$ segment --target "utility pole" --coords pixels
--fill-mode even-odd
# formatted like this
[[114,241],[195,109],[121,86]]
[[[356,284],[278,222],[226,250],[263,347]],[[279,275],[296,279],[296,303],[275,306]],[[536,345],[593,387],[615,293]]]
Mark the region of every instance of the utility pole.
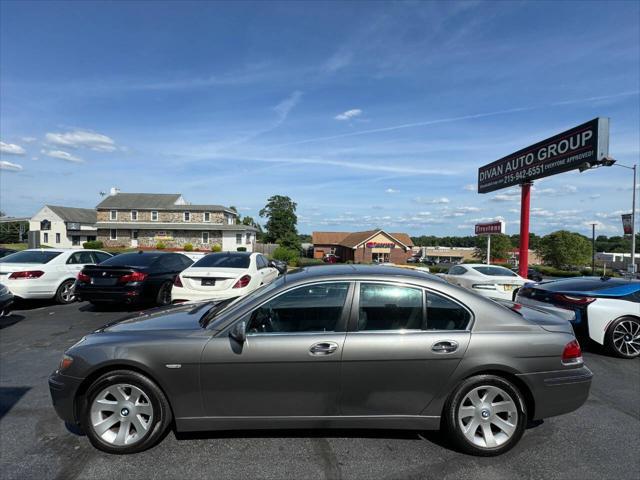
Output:
[[636,203],[636,190],[637,168],[637,164],[634,163],[633,168],[633,189],[632,193],[633,197],[632,206],[632,223],[631,262],[631,273],[636,274],[635,252],[636,246],[636,221],[635,223],[636,215],[635,207]]
[[592,223],[592,271],[592,275],[595,275],[595,256],[596,252],[595,241],[595,231],[596,223]]

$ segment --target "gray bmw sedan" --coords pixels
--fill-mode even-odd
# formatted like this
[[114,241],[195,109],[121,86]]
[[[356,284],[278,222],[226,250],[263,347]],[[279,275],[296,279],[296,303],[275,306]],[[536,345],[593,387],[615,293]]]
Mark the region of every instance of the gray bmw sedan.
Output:
[[331,265],[306,268],[284,276],[240,299],[177,305],[143,312],[98,329],[67,350],[49,382],[54,407],[61,418],[83,430],[96,448],[111,453],[133,453],[152,447],[173,424],[178,431],[202,431],[238,429],[322,428],[444,429],[459,449],[475,455],[498,455],[513,447],[523,435],[527,422],[573,411],[587,401],[592,375],[584,363],[570,323],[547,310],[510,303],[500,304],[421,272],[384,266]]

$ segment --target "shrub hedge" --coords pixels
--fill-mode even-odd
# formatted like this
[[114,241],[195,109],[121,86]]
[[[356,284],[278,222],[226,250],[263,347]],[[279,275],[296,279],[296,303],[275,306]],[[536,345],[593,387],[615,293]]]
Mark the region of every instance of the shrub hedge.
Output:
[[88,249],[99,249],[103,248],[103,242],[95,240],[96,241],[88,241],[83,243],[83,248]]

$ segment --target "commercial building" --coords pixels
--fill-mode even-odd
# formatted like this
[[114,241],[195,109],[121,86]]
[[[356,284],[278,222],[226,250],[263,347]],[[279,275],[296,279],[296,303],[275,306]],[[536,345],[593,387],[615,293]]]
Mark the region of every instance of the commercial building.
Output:
[[40,245],[61,248],[82,248],[82,244],[87,241],[96,240],[97,231],[96,224],[96,211],[92,209],[46,205],[29,220],[29,231],[38,236]]
[[181,248],[190,243],[194,249],[208,250],[218,243],[224,251],[236,251],[240,247],[252,252],[256,237],[256,229],[250,226],[236,224],[237,212],[220,205],[189,204],[180,194],[123,193],[117,189],[111,189],[110,195],[97,205],[97,238],[107,247],[140,247],[155,248],[160,242],[167,248]]
[[312,238],[314,258],[322,258],[327,254],[336,254],[342,262],[351,261],[355,263],[370,263],[374,262],[383,263],[389,262],[403,264],[411,256],[413,243],[407,233],[387,233],[384,229],[358,232],[312,232]]

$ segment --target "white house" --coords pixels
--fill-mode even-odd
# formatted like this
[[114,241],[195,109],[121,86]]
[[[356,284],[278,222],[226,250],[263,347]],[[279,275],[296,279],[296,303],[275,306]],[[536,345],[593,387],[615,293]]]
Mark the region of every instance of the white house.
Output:
[[97,218],[96,211],[91,209],[46,205],[30,219],[29,228],[31,232],[39,232],[40,244],[52,247],[67,248],[82,248],[82,244],[87,241],[96,240],[97,232],[96,222]]

